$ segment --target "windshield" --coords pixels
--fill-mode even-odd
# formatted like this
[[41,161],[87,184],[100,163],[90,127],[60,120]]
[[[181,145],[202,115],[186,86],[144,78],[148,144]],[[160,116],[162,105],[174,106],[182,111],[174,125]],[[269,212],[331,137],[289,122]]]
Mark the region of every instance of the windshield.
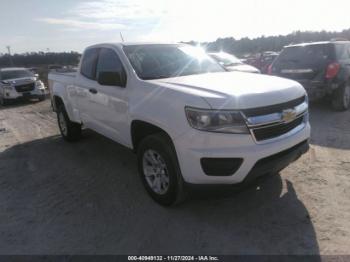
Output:
[[131,46],[126,46],[123,48],[132,66],[140,78],[145,80],[152,79],[168,78],[172,77],[207,73],[212,72],[224,72],[225,70],[216,62],[207,55],[202,49],[190,46],[182,45],[135,45]]
[[7,70],[5,71],[1,71],[0,75],[0,79],[2,80],[6,80],[20,78],[30,77],[34,77],[33,73],[27,70]]
[[210,54],[210,56],[220,63],[224,65],[225,66],[230,66],[239,64],[243,64],[242,63],[238,58],[233,55],[227,53],[221,52],[220,53]]

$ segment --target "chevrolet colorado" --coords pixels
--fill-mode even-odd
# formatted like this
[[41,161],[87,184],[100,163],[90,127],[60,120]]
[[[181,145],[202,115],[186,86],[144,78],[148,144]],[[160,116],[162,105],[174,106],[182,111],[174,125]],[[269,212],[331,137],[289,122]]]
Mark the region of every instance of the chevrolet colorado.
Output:
[[59,129],[65,140],[74,141],[80,138],[82,126],[93,130],[137,152],[139,173],[146,190],[154,200],[163,205],[175,204],[183,198],[188,184],[235,184],[253,179],[257,176],[280,171],[307,151],[310,128],[308,120],[308,99],[304,88],[297,82],[277,77],[237,72],[227,72],[201,49],[183,44],[117,43],[94,45],[86,49],[81,60],[78,73],[49,73],[49,79],[53,108],[57,113]]

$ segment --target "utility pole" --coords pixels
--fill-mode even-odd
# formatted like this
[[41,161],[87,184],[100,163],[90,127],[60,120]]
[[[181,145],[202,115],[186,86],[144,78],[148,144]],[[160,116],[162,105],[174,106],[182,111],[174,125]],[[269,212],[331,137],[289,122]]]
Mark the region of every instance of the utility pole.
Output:
[[6,47],[8,51],[10,63],[11,66],[15,66],[14,65],[12,58],[11,51],[11,47],[10,46],[6,46]]

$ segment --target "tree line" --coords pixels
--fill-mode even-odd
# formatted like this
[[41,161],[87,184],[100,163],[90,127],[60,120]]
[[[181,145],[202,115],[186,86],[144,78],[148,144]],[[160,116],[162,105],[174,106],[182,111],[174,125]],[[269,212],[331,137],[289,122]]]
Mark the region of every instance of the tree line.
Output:
[[51,65],[61,65],[65,66],[70,65],[78,65],[79,61],[81,55],[77,52],[70,51],[72,52],[53,53],[55,52],[35,52],[20,54],[9,55],[7,54],[0,55],[0,67],[16,66],[21,67],[39,67]]
[[[201,43],[193,41],[186,42],[193,45],[199,44],[203,46],[209,51],[223,51],[241,56],[248,54],[254,54],[266,51],[280,51],[284,46],[295,43],[322,41],[328,41],[332,39],[343,39],[350,40],[350,29],[347,29],[340,32],[335,32],[321,31],[317,32],[311,31],[297,31],[287,35],[271,36],[267,37],[263,36],[253,39],[247,38],[235,39],[234,37],[220,38],[213,42],[207,42]],[[72,51],[70,52],[55,53],[53,52],[35,52],[20,54],[9,55],[7,54],[0,54],[0,67],[12,66],[31,67],[39,67],[51,65],[77,65],[82,54]]]
[[338,32],[321,31],[317,32],[311,31],[297,31],[287,35],[269,36],[270,37],[263,36],[253,39],[247,38],[236,39],[232,37],[226,38],[220,38],[213,42],[207,42],[201,43],[193,41],[187,43],[194,45],[200,44],[200,45],[205,47],[209,51],[223,51],[241,56],[248,54],[254,54],[263,52],[268,51],[281,51],[285,45],[296,44],[306,42],[328,41],[333,39],[337,39],[350,40],[350,28],[342,31]]

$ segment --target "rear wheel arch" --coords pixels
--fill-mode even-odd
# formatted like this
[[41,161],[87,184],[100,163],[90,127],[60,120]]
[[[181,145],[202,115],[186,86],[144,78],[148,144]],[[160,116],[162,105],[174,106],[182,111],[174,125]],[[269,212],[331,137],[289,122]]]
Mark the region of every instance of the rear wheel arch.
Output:
[[77,123],[71,121],[68,115],[65,107],[63,103],[62,103],[58,105],[57,110],[57,117],[59,129],[63,138],[67,141],[71,142],[78,141],[81,137],[81,132],[82,128],[81,124]]
[[69,106],[69,103],[66,103],[62,96],[58,95],[54,95],[51,103],[52,103],[53,111],[57,112],[58,108],[61,106],[63,106],[65,109],[68,116],[71,121],[81,124],[81,121],[75,117],[74,112],[72,112],[72,108],[70,104]]
[[63,99],[59,96],[58,95],[54,95],[53,98],[53,104],[52,102],[54,109],[54,111],[58,111],[57,110],[61,105],[65,106]]

